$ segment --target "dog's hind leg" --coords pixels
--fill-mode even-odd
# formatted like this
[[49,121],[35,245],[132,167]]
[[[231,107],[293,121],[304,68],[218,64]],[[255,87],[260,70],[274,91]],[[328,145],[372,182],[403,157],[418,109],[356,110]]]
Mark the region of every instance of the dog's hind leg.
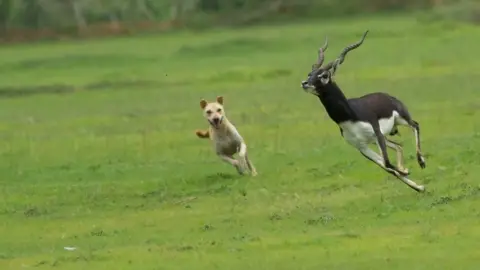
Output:
[[239,156],[242,160],[242,165],[247,167],[249,170],[252,176],[256,176],[257,174],[256,170],[252,163],[251,162],[248,157],[247,151],[247,147],[245,143],[241,143],[239,151]]
[[238,153],[240,160],[241,164],[240,164],[243,168],[248,167],[249,170],[251,171],[250,167],[248,163],[247,151],[247,147],[245,143],[243,141],[240,145]]
[[210,138],[210,133],[207,129],[206,131],[204,130],[196,130],[195,132],[198,137],[201,138]]
[[256,168],[254,166],[251,162],[248,157],[248,154],[245,155],[245,160],[248,168],[250,171],[252,176],[256,176],[257,174]]

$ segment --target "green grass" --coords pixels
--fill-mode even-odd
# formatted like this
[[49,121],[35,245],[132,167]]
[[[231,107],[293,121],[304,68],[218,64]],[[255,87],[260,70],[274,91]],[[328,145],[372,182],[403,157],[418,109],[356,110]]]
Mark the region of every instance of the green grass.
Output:
[[[477,269],[480,258],[480,151],[480,63],[475,51],[480,39],[480,28],[471,26],[447,24],[419,24],[413,18],[393,17],[343,21],[319,22],[230,30],[216,30],[199,34],[185,32],[160,36],[148,36],[90,41],[30,44],[0,48],[0,184],[0,269],[276,269]],[[408,167],[414,180],[427,186],[428,193],[418,194],[365,159],[345,142],[317,99],[301,90],[300,83],[307,75],[326,34],[330,39],[327,61],[334,58],[344,46],[357,40],[367,27],[371,32],[363,46],[349,55],[335,78],[349,97],[380,90],[387,91],[403,100],[421,126],[423,150],[427,158],[427,169],[421,170],[416,163],[413,133],[404,127],[400,131]],[[237,176],[235,170],[215,157],[209,141],[196,138],[194,129],[208,127],[199,107],[201,97],[212,101],[218,94],[225,97],[227,114],[247,140],[250,156],[260,175],[254,178]],[[63,250],[70,246],[77,247],[75,251]]]

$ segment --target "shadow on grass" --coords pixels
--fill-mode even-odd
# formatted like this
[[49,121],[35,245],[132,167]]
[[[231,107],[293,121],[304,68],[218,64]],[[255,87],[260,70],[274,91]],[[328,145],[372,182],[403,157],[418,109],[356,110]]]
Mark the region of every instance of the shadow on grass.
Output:
[[[211,195],[231,192],[236,184],[238,179],[242,178],[242,176],[232,173],[218,173],[214,174],[211,174],[200,177],[187,180],[189,182],[184,185],[179,185],[167,190],[163,187],[156,188],[152,190],[144,192],[138,195],[145,200],[154,200],[156,201],[172,203],[176,205],[182,205],[188,208],[190,207],[190,203],[205,195]],[[187,191],[185,188],[185,185],[198,187]],[[243,194],[240,190],[241,194],[245,196],[247,193]]]
[[281,43],[264,39],[258,38],[251,38],[243,37],[227,40],[223,40],[207,44],[197,45],[182,45],[176,52],[175,56],[180,57],[188,58],[195,57],[203,57],[223,55],[229,55],[234,54],[247,53],[253,51],[269,51],[277,49],[279,50],[284,49],[283,45]]
[[77,91],[99,91],[112,89],[116,88],[121,89],[141,89],[151,87],[158,87],[164,85],[161,82],[145,80],[125,80],[121,81],[101,81],[86,85],[87,86],[77,87],[73,85],[63,84],[58,84],[46,85],[10,87],[8,86],[4,87],[0,87],[0,99],[15,98],[46,94],[53,94],[60,95],[73,93]]
[[203,189],[198,193],[211,194],[228,193],[232,191],[232,188],[238,180],[244,177],[235,173],[215,173],[217,174],[206,175],[203,179],[199,179],[198,184],[206,188]]
[[59,94],[70,93],[75,91],[75,87],[70,85],[54,84],[55,85],[39,86],[33,86],[11,87],[0,87],[0,98],[11,98],[27,96],[31,95],[44,94]]
[[88,68],[93,67],[99,67],[110,68],[113,66],[129,65],[133,62],[148,63],[157,61],[159,60],[155,58],[141,57],[136,55],[128,54],[80,54],[64,55],[53,57],[47,57],[27,59],[17,62],[8,64],[0,65],[0,71],[5,71],[24,72],[30,70],[35,70],[40,68],[45,69],[68,69],[82,67]]
[[444,205],[450,204],[464,200],[471,200],[480,198],[480,186],[473,186],[469,184],[465,183],[460,183],[459,186],[461,190],[460,194],[454,195],[447,195],[441,196],[437,198],[431,203],[430,207],[434,207]]
[[68,94],[80,91],[103,91],[117,89],[121,89],[138,90],[156,88],[164,88],[170,86],[187,85],[191,84],[206,83],[210,84],[224,82],[247,82],[267,80],[288,76],[292,73],[289,69],[269,69],[259,71],[229,70],[213,74],[207,77],[189,81],[182,81],[178,80],[170,81],[142,80],[132,80],[100,81],[81,86],[66,84],[37,85],[29,86],[6,86],[0,87],[0,99],[15,98],[46,94],[57,95]]

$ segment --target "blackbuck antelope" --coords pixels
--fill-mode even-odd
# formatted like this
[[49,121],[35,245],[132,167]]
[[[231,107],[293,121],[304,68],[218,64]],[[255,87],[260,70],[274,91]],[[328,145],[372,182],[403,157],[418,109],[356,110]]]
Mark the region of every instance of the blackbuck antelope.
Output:
[[[346,141],[360,151],[362,155],[402,181],[410,187],[419,192],[423,192],[426,188],[405,177],[410,173],[404,168],[403,151],[401,145],[388,139],[386,135],[394,135],[398,133],[397,126],[401,125],[410,127],[414,132],[416,143],[416,154],[418,163],[422,169],[426,166],[420,147],[420,124],[412,119],[405,105],[398,99],[386,93],[378,92],[372,93],[356,98],[347,99],[342,91],[333,78],[339,66],[343,63],[348,52],[357,48],[362,44],[368,32],[368,29],[359,41],[344,48],[338,58],[323,66],[325,52],[328,46],[328,39],[326,39],[324,46],[319,49],[317,62],[312,66],[312,70],[308,74],[307,80],[301,82],[301,86],[305,91],[317,96],[320,100],[329,116],[340,128],[341,134]],[[387,154],[387,147],[394,149],[397,154],[397,166],[392,165]],[[380,150],[381,155],[370,149],[369,144],[376,143]]]

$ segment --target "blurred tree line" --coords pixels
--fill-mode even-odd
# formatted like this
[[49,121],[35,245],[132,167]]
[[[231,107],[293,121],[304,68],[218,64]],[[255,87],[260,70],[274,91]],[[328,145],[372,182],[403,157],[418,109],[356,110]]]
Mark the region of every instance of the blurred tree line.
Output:
[[[33,33],[44,32],[85,33],[95,29],[103,31],[113,31],[120,32],[130,27],[131,31],[139,31],[143,28],[153,28],[161,26],[165,28],[184,25],[199,27],[207,27],[212,25],[241,24],[273,20],[280,18],[284,20],[311,17],[319,18],[345,16],[370,12],[410,10],[415,9],[439,9],[438,14],[442,14],[441,10],[446,6],[455,5],[463,12],[480,20],[480,1],[474,0],[0,0],[0,37],[5,37],[9,34],[23,32]],[[459,17],[467,16],[462,13]]]

